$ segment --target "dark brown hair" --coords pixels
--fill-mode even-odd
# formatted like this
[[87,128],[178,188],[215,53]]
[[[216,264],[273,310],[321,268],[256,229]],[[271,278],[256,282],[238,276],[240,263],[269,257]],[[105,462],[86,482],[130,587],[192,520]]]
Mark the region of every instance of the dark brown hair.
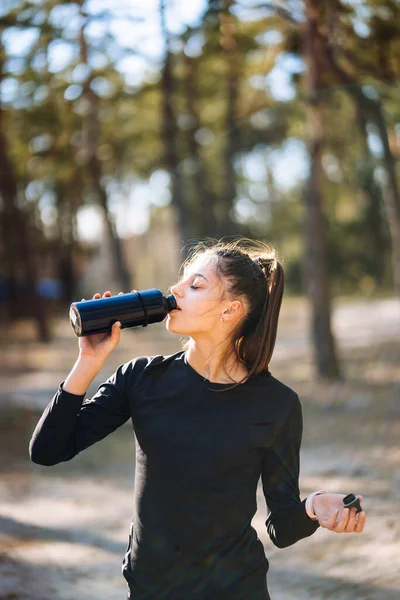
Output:
[[[248,376],[239,382],[263,372],[269,373],[269,365],[274,349],[277,333],[278,322],[284,287],[284,271],[274,248],[268,243],[241,238],[230,242],[217,241],[212,239],[196,244],[190,251],[188,257],[181,267],[182,271],[186,269],[201,255],[210,256],[215,264],[217,276],[223,281],[224,296],[231,300],[243,298],[247,307],[246,313],[231,334],[231,344],[224,362],[225,371],[229,360],[239,361],[247,368]],[[184,351],[188,344],[187,339],[183,345]]]

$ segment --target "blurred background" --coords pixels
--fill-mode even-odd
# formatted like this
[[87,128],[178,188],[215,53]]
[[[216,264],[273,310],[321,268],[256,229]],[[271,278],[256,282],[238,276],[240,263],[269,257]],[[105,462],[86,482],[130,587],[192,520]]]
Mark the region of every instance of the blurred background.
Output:
[[[132,432],[128,424],[69,464],[48,469],[28,463],[27,445],[38,417],[77,358],[77,340],[68,321],[69,303],[108,289],[115,293],[157,287],[165,291],[176,281],[180,266],[193,244],[208,237],[232,239],[239,236],[270,241],[277,248],[286,272],[286,290],[271,371],[297,390],[302,399],[305,422],[301,485],[302,497],[314,489],[363,494],[370,519],[362,536],[340,536],[321,530],[290,548],[278,551],[265,537],[263,496],[254,522],[271,561],[270,584],[272,600],[318,598],[395,600],[399,597],[400,535],[398,520],[400,406],[400,178],[400,8],[397,0],[293,0],[264,2],[255,0],[126,0],[32,1],[3,0],[0,10],[0,444],[2,477],[0,484],[0,599],[118,600],[126,593],[120,569],[132,512],[134,453]],[[168,354],[180,350],[179,340],[159,325],[123,332],[122,341],[88,394],[121,363],[140,355]]]

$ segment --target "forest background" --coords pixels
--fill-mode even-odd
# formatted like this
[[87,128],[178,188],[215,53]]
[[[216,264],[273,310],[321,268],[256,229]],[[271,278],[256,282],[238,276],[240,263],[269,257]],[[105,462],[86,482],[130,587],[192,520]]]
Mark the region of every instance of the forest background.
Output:
[[[272,241],[285,261],[288,291],[306,294],[312,306],[311,326],[319,374],[332,378],[340,374],[331,327],[332,294],[384,295],[400,289],[400,196],[398,174],[400,147],[399,88],[400,48],[398,3],[392,0],[260,2],[202,1],[185,6],[178,2],[118,2],[111,9],[103,1],[81,2],[36,1],[32,2],[6,1],[1,13],[0,80],[1,97],[0,134],[1,317],[11,322],[22,316],[35,318],[41,340],[51,339],[49,298],[65,304],[93,290],[91,259],[106,242],[114,264],[95,281],[97,288],[122,289],[168,286],[173,283],[180,263],[196,239],[243,235]],[[165,252],[166,236],[152,235],[152,227],[175,236]]]
[[[51,485],[62,498],[71,493],[71,481],[77,474],[92,477],[85,499],[91,503],[105,495],[104,453],[119,474],[119,437],[69,473],[49,480],[26,463],[26,448],[34,423],[76,355],[76,339],[68,322],[69,303],[109,288],[113,293],[155,287],[165,290],[176,281],[180,264],[197,240],[242,236],[270,241],[277,248],[286,272],[286,289],[274,366],[302,395],[306,419],[304,488],[341,486],[348,492],[355,482],[368,488],[374,523],[367,542],[349,542],[340,565],[329,559],[339,542],[321,536],[326,551],[314,539],[309,549],[321,579],[300,579],[308,570],[300,549],[286,555],[291,576],[278,572],[275,598],[317,598],[397,598],[396,569],[400,568],[400,532],[392,519],[399,486],[398,466],[400,323],[400,199],[399,176],[400,140],[400,8],[397,0],[293,0],[264,2],[255,0],[125,0],[34,1],[4,0],[0,8],[0,386],[4,498],[0,531],[5,535],[4,590],[20,598],[18,568],[49,560],[53,570],[39,570],[43,585],[53,586],[55,540],[72,541],[70,529],[59,524],[86,502],[79,487],[70,507],[60,506],[51,533],[38,525],[43,515],[33,501],[38,494],[50,513],[57,504]],[[180,349],[156,324],[147,330],[126,333],[115,363],[126,361],[127,352],[150,354]],[[381,538],[380,551],[372,555],[380,566],[379,581],[373,579],[363,544],[374,544]],[[359,558],[365,584],[352,581],[350,550]],[[67,598],[73,571],[68,574],[49,597]],[[86,532],[95,547],[114,553],[115,547]],[[108,584],[101,580],[96,594],[80,590],[72,597],[93,598]],[[326,576],[340,570],[341,585]],[[388,520],[380,516],[382,493]],[[106,525],[92,524],[110,533],[112,518]],[[68,546],[60,561],[64,564],[72,548]],[[47,597],[38,583],[37,599]],[[323,464],[316,467],[316,449]],[[43,552],[46,539],[52,551]],[[318,436],[322,416],[325,428]],[[28,511],[31,521],[22,527]]]

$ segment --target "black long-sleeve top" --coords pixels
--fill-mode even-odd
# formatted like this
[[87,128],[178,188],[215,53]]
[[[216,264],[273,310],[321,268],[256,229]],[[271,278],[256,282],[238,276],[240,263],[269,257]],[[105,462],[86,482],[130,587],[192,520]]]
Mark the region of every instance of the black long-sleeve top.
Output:
[[256,490],[260,475],[269,512],[266,525],[269,536],[275,545],[282,548],[314,533],[319,525],[307,515],[304,501],[299,498],[299,455],[302,433],[302,410],[297,394],[270,374],[262,373],[231,389],[229,384],[211,383],[196,372],[188,363],[184,351],[170,356],[141,357],[120,366],[91,399],[68,393],[61,386],[44,412],[32,436],[30,451],[32,461],[46,466],[69,460],[131,419],[136,439],[136,462],[134,511],[128,549],[123,564],[123,572],[135,600],[223,599],[263,600],[268,597],[268,591],[254,590],[249,594],[240,582],[251,581],[251,574],[269,570],[262,543],[251,524],[256,508]]

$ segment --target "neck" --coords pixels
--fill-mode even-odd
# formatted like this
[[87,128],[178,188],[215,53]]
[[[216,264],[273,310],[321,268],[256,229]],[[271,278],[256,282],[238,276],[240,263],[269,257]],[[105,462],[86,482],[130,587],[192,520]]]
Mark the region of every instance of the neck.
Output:
[[234,356],[227,361],[224,366],[229,347],[226,343],[215,346],[215,340],[195,340],[191,337],[189,343],[186,353],[186,358],[191,367],[195,370],[202,376],[212,382],[217,383],[231,383],[240,381],[247,376],[247,369]]

